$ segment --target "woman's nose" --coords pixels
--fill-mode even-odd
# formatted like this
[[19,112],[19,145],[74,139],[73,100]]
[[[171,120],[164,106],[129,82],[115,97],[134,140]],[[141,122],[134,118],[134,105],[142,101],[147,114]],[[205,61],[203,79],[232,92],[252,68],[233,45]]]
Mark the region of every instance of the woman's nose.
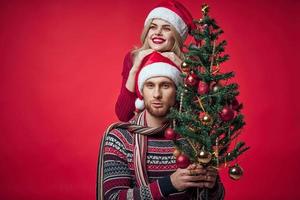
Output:
[[158,27],[155,32],[155,34],[160,35],[162,31],[163,30],[159,27]]

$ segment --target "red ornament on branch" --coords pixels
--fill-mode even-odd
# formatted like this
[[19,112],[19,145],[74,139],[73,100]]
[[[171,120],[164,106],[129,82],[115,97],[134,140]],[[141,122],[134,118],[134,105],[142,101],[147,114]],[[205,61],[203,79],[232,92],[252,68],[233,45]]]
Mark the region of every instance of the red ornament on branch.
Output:
[[209,86],[206,82],[202,81],[199,81],[198,88],[198,94],[203,95],[203,94],[207,94],[209,90]]
[[237,99],[235,98],[234,98],[231,103],[231,105],[232,109],[238,111],[240,109],[240,105]]
[[221,116],[222,121],[226,122],[232,120],[234,117],[234,112],[230,107],[226,106],[221,110],[220,114],[220,118]]
[[188,157],[186,155],[182,154],[180,154],[176,159],[176,163],[178,168],[186,168],[190,165],[190,161]]
[[192,87],[196,86],[198,82],[198,78],[197,75],[192,73],[193,74],[189,74],[185,80],[185,82],[188,86],[192,86]]
[[164,135],[166,139],[171,140],[175,140],[177,136],[177,133],[171,128],[167,128],[165,131]]

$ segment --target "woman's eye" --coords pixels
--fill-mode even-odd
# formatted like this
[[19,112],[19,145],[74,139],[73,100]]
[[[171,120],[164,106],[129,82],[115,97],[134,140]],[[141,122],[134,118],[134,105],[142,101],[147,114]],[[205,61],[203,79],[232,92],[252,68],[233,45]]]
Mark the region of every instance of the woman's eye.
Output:
[[162,28],[166,31],[168,31],[172,30],[168,27]]

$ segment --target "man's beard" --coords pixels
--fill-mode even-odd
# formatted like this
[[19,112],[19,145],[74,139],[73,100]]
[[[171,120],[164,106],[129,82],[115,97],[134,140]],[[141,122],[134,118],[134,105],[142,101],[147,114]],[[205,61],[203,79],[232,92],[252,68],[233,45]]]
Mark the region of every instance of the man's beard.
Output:
[[159,118],[163,118],[166,117],[170,110],[170,107],[162,109],[154,109],[150,106],[152,105],[146,104],[145,103],[145,108],[148,112],[150,114],[155,117]]

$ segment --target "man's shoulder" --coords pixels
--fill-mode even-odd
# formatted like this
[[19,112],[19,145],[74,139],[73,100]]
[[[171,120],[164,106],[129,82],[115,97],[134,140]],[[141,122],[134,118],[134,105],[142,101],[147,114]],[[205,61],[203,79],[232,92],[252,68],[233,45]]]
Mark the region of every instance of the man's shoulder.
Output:
[[107,131],[108,131],[107,133],[107,137],[112,137],[118,140],[120,140],[127,143],[131,143],[132,141],[132,133],[125,128],[120,126],[116,126],[112,128],[108,128]]

